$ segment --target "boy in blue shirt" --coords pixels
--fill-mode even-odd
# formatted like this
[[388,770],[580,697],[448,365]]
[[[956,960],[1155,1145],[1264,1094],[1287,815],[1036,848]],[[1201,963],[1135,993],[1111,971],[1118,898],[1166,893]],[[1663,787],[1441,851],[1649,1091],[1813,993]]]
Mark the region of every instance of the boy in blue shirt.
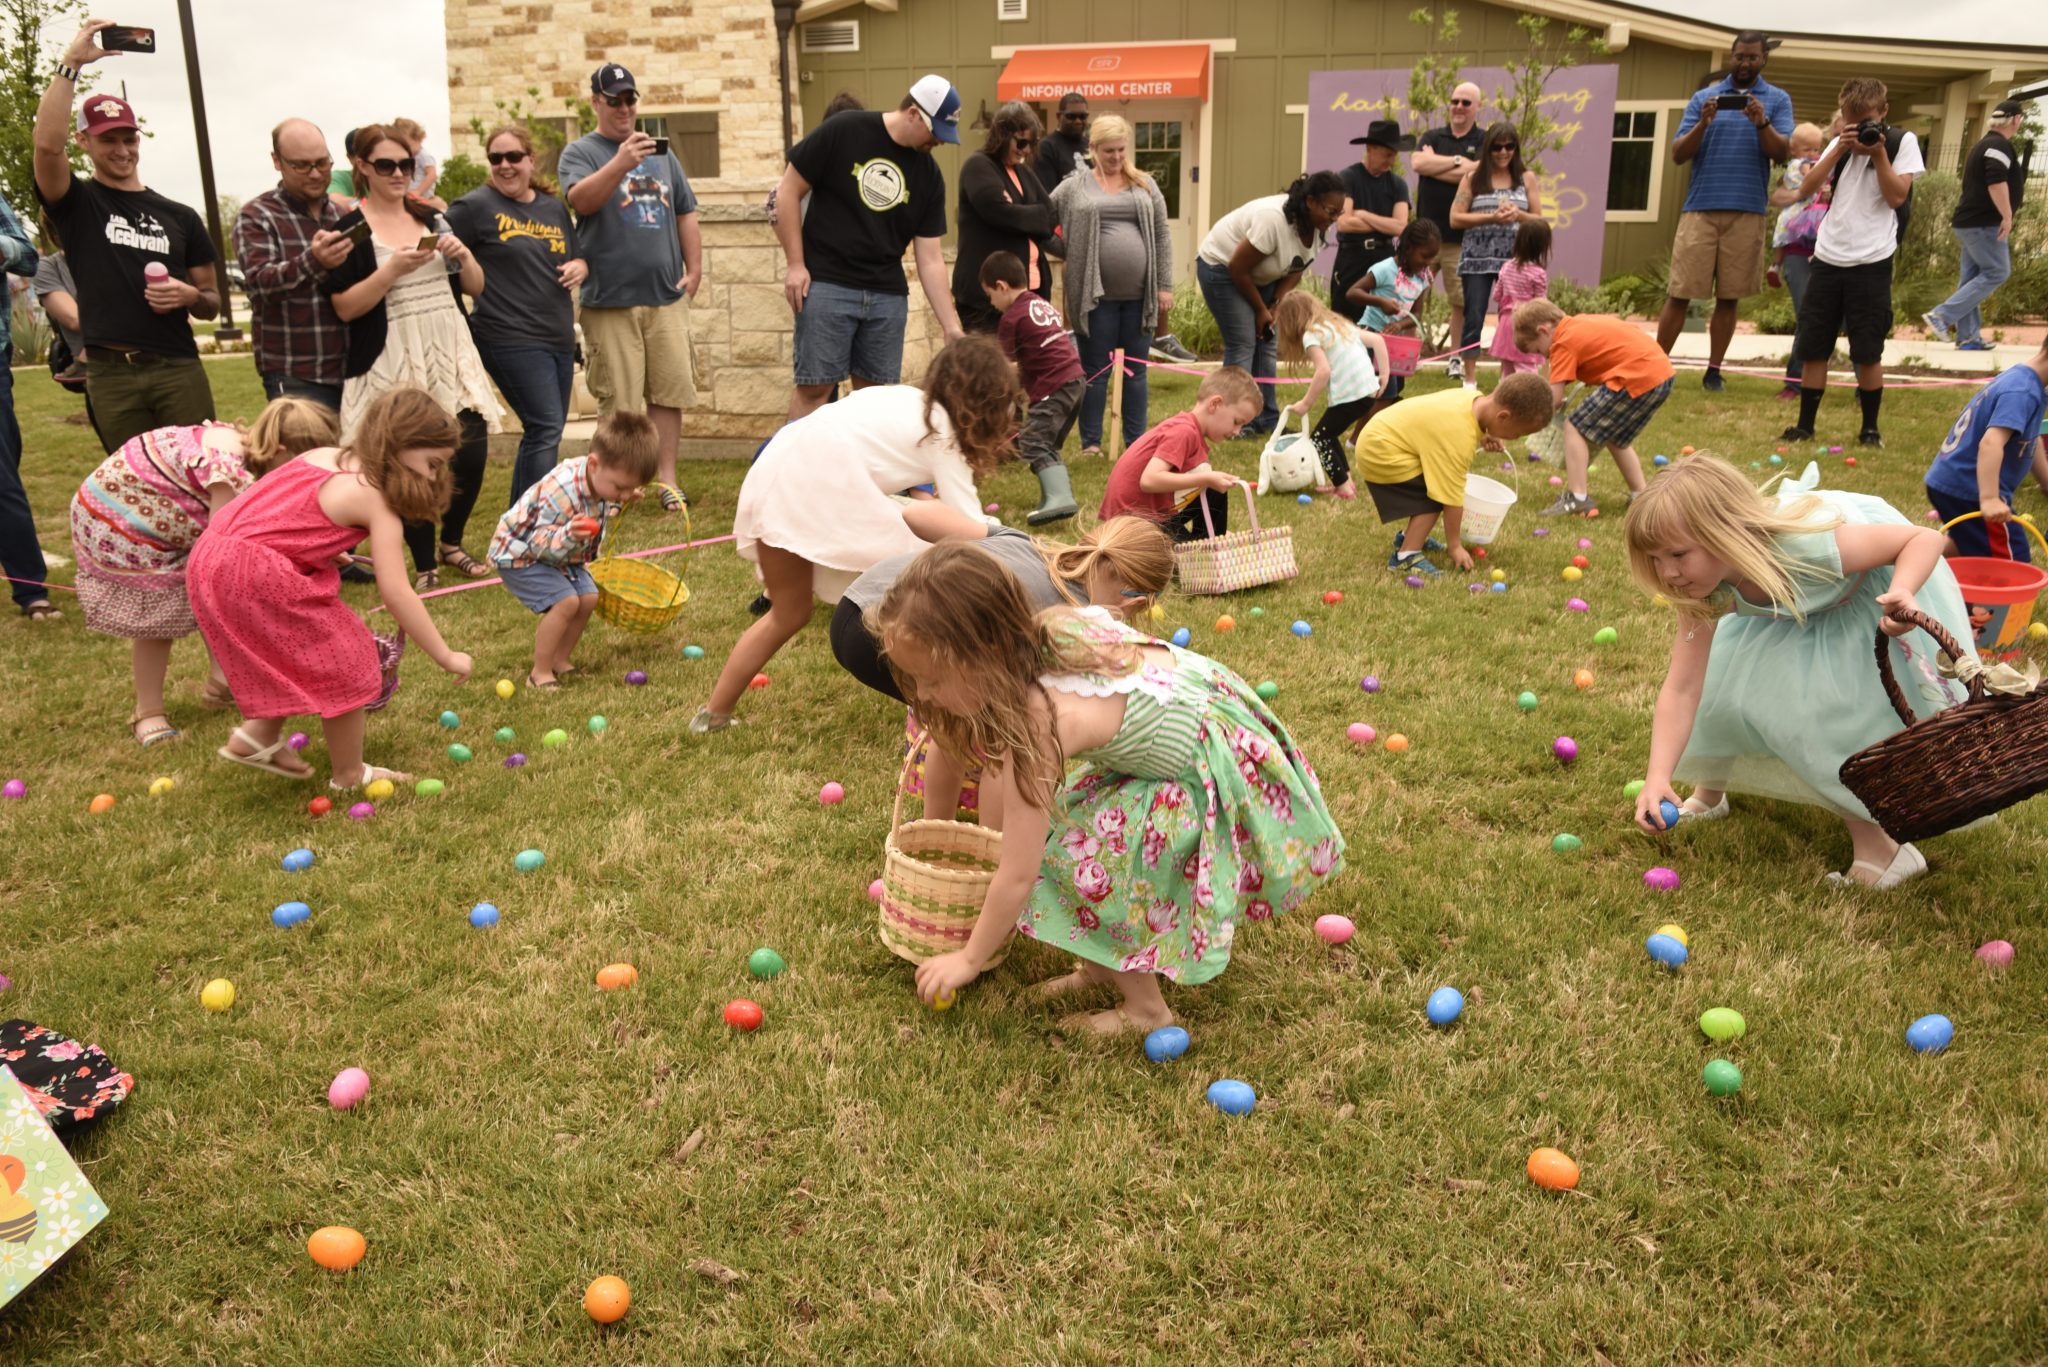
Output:
[[2048,411],[2048,339],[2027,362],[2007,370],[1974,395],[1947,435],[1924,480],[1929,501],[1943,522],[1974,512],[1984,514],[1947,529],[1956,555],[2030,560],[2028,537],[2011,529],[2012,499],[2023,476],[2030,468],[2039,487],[2048,495],[2048,454],[2044,454],[2041,435],[2044,411]]

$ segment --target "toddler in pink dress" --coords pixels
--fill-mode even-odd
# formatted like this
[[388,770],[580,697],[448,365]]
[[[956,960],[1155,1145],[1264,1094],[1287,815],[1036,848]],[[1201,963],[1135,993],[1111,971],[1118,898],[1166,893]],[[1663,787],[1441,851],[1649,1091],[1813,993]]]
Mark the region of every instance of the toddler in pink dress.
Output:
[[1533,220],[1520,224],[1511,259],[1502,269],[1495,283],[1494,302],[1499,314],[1488,352],[1501,363],[1502,377],[1524,370],[1536,370],[1544,364],[1545,357],[1522,351],[1514,345],[1513,309],[1517,304],[1547,297],[1547,266],[1552,244],[1552,231],[1547,221]]

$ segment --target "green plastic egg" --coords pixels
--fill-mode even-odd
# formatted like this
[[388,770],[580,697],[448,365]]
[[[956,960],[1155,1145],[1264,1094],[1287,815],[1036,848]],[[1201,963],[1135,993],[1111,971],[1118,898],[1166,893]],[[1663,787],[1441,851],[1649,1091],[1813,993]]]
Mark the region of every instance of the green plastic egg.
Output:
[[1278,684],[1271,680],[1260,681],[1255,690],[1256,694],[1263,700],[1270,701],[1277,697],[1280,690]]
[[439,717],[439,723],[443,728],[452,729],[459,727],[460,721],[458,714],[452,711],[443,711]]
[[537,849],[527,849],[518,853],[515,857],[515,868],[522,872],[530,872],[540,869],[545,862],[545,855]]
[[469,762],[474,756],[469,747],[459,743],[449,746],[447,752],[449,758],[453,761],[459,763]]
[[601,733],[608,727],[608,720],[603,715],[595,715],[589,718],[587,725],[590,732],[594,735]]
[[1517,698],[1517,706],[1523,711],[1534,711],[1539,705],[1538,695],[1531,691],[1522,691]]
[[1646,784],[1645,780],[1637,779],[1628,782],[1624,787],[1624,795],[1631,800],[1640,795]]
[[1604,627],[1595,632],[1594,643],[1598,645],[1608,645],[1615,644],[1618,640],[1618,632],[1613,627]]
[[566,731],[558,728],[548,731],[542,738],[543,745],[552,748],[566,744],[568,737]]
[[1264,609],[1256,606],[1250,609],[1249,615],[1255,618],[1264,616]]
[[757,978],[768,979],[776,977],[786,969],[786,962],[776,951],[767,947],[761,947],[752,952],[748,960],[749,971]]
[[1554,853],[1569,853],[1579,851],[1582,847],[1582,839],[1569,833],[1560,833],[1554,837],[1551,846]]
[[1741,1072],[1735,1064],[1726,1060],[1717,1059],[1705,1064],[1702,1075],[1704,1083],[1710,1094],[1716,1097],[1727,1097],[1738,1093],[1742,1082]]
[[1746,1033],[1746,1023],[1741,1014],[1729,1008],[1717,1007],[1706,1010],[1699,1019],[1699,1026],[1706,1036],[1720,1042],[1742,1038]]
[[426,778],[418,781],[415,785],[416,796],[429,797],[438,795],[444,791],[444,784],[442,780],[431,778]]
[[494,734],[495,740],[501,743],[512,743],[516,738],[516,733],[512,727],[500,727]]

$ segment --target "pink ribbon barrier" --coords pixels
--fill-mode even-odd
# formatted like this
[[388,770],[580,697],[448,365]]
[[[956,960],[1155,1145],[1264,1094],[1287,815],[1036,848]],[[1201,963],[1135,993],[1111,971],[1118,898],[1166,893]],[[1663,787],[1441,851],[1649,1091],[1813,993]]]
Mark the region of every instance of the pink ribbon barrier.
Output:
[[[726,535],[627,553],[618,558],[643,559],[664,554],[734,541],[737,534]],[[424,601],[502,583],[501,578],[491,577],[419,594],[420,599]],[[386,611],[385,606],[380,603],[371,612]]]

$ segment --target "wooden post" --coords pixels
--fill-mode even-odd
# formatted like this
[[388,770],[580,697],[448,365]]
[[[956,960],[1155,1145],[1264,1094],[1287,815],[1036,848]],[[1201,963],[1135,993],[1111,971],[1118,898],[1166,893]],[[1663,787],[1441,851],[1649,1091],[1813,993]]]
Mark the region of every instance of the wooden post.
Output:
[[1112,350],[1109,398],[1105,420],[1104,445],[1105,454],[1113,461],[1120,457],[1123,447],[1121,416],[1123,401],[1124,351],[1120,348]]

